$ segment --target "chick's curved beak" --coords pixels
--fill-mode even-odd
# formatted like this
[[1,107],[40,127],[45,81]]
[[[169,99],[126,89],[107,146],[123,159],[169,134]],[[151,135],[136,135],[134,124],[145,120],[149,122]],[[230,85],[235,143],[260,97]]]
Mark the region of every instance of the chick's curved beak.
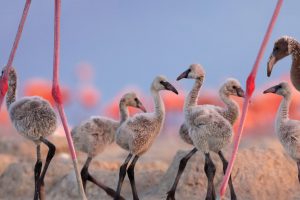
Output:
[[162,82],[162,83],[166,90],[169,90],[175,93],[176,94],[178,94],[178,92],[174,86],[170,83],[166,81]]
[[238,88],[236,89],[237,93],[238,98],[239,97],[243,97],[244,98],[245,97],[245,93],[243,89],[242,88]]
[[189,73],[190,73],[191,70],[189,69],[185,71],[178,76],[176,80],[178,81],[184,78],[187,78]]
[[266,90],[263,92],[264,94],[271,93],[276,93],[280,86],[278,85],[271,87]]
[[138,102],[138,106],[137,107],[141,110],[146,113],[147,111],[145,107],[143,105],[139,99]]

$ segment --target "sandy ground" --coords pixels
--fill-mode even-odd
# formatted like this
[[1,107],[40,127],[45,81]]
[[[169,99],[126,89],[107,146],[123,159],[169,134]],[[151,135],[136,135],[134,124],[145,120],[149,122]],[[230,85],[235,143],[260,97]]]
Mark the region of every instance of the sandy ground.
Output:
[[[296,164],[285,153],[276,138],[269,137],[267,138],[245,139],[242,144],[233,170],[233,181],[238,199],[248,200],[289,199],[300,199],[300,185],[297,178],[297,171]],[[178,169],[179,161],[192,147],[183,143],[175,136],[165,136],[161,135],[151,148],[138,162],[136,166],[136,176],[137,188],[140,198],[147,200],[166,199],[166,193],[172,184]],[[2,135],[0,139],[0,199],[12,199],[16,200],[23,199],[32,199],[34,182],[33,175],[33,170],[35,162],[35,147],[33,143],[20,137],[15,134],[10,134],[14,137]],[[77,187],[75,180],[75,175],[72,171],[72,162],[69,156],[65,139],[57,136],[49,138],[57,147],[57,152],[50,166],[45,182],[47,199],[59,200],[78,199]],[[204,157],[199,151],[190,160],[180,180],[176,194],[176,199],[204,199],[206,192],[206,177],[204,171]],[[90,169],[91,174],[98,180],[115,189],[118,178],[119,168],[128,153],[113,144],[104,152],[93,160]],[[88,199],[112,199],[103,191],[91,183],[87,183],[87,189]],[[211,155],[217,167],[215,182],[217,192],[222,178],[222,164],[217,155]],[[126,178],[122,189],[122,195],[127,199],[132,199],[131,190],[128,178]],[[82,167],[87,155],[79,153],[79,163]],[[42,148],[42,156],[45,157],[47,152],[47,148]],[[227,158],[229,158],[230,148],[224,151]],[[225,197],[228,198],[229,194]]]

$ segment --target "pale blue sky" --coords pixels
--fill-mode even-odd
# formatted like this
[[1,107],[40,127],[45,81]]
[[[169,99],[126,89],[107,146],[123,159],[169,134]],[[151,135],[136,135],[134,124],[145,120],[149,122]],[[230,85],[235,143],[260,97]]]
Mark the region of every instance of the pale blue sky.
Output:
[[[237,77],[245,86],[245,80],[252,66],[266,29],[277,1],[271,0],[233,1],[235,0],[219,1],[214,0],[208,1],[192,0],[188,1],[176,0],[127,1],[121,0],[62,0],[61,42],[61,82],[69,86],[74,86],[74,69],[79,62],[87,62],[95,66],[95,84],[101,92],[103,101],[107,101],[128,85],[138,85],[146,94],[154,76],[160,74],[167,76],[170,80],[175,81],[176,77],[192,63],[200,63],[205,67],[207,74],[205,85],[211,88],[218,86],[228,77]],[[41,1],[33,0],[18,51],[14,63],[19,73],[20,82],[33,77],[43,77],[51,79],[52,75],[53,33],[53,12],[54,0]],[[270,80],[266,76],[266,62],[275,39],[282,35],[291,35],[300,40],[299,12],[300,4],[299,0],[284,1],[280,15],[258,73],[258,86]],[[25,0],[8,0],[0,2],[0,65],[2,66],[6,63],[16,31]],[[289,71],[290,59],[285,59],[276,66],[271,79],[278,77],[283,73]],[[187,90],[191,84],[187,80],[180,83]]]

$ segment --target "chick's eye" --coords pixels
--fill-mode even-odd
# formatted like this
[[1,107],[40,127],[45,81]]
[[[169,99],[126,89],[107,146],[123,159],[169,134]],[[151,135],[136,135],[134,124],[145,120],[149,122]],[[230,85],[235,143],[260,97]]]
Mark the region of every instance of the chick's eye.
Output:
[[237,89],[237,87],[235,86],[231,87],[234,89]]
[[278,51],[279,49],[278,45],[277,47],[276,45],[273,50],[274,51]]
[[133,99],[137,102],[139,100],[136,98]]

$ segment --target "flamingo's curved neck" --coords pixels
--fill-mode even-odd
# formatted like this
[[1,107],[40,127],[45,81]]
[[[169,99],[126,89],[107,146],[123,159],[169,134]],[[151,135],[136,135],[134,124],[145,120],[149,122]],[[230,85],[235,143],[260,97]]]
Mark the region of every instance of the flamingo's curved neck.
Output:
[[287,96],[285,96],[282,100],[279,107],[276,118],[276,126],[280,126],[282,123],[284,121],[288,119],[289,119],[289,108],[291,100],[291,96],[289,95]]
[[290,39],[289,42],[289,49],[291,56],[292,54],[293,60],[299,60],[300,58],[300,43],[295,39]]
[[289,42],[289,50],[292,57],[292,65],[290,73],[291,75],[291,80],[293,84],[299,92],[300,90],[300,46],[299,42],[294,39],[291,39]]
[[155,115],[159,117],[163,117],[165,113],[165,107],[162,99],[159,93],[159,91],[158,91],[153,88],[151,88],[151,93],[153,97],[154,101],[155,111]]
[[221,90],[220,89],[219,95],[222,101],[225,103],[226,107],[223,114],[224,118],[226,119],[233,125],[237,119],[239,114],[239,107],[237,103],[227,95]]
[[124,100],[121,100],[119,104],[120,118],[120,124],[127,120],[129,116],[129,112],[125,102]]
[[198,95],[200,90],[203,83],[204,78],[198,78],[200,79],[195,79],[194,85],[193,85],[192,89],[187,96],[185,101],[184,104],[184,109],[187,109],[188,107],[195,106],[197,105]]

